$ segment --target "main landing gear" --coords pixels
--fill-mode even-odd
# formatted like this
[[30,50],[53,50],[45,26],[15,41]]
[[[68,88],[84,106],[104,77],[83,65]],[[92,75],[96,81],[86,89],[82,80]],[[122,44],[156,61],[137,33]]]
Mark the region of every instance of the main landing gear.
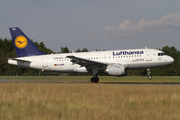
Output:
[[99,81],[99,77],[98,79],[97,74],[100,72],[98,70],[94,69],[93,72],[93,76],[90,81],[93,83],[97,83]]
[[151,80],[152,78],[150,69],[148,67],[147,71],[148,79]]
[[97,77],[92,77],[91,80],[92,83],[97,83],[99,80],[99,78]]

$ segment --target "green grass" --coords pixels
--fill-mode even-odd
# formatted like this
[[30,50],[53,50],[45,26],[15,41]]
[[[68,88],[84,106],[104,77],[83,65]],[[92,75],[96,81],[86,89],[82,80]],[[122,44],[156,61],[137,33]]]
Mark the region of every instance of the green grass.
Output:
[[[0,76],[0,82],[89,82],[91,76]],[[129,76],[121,77],[103,76],[99,76],[100,81],[98,82],[180,82],[180,76],[153,76],[153,78],[152,80],[148,80],[147,76]]]
[[79,83],[67,84],[69,83],[60,84],[48,83],[50,84],[42,83],[0,83],[0,120],[180,120],[180,85],[148,85],[150,84],[142,85],[131,85],[104,84],[93,84],[89,83],[85,84]]

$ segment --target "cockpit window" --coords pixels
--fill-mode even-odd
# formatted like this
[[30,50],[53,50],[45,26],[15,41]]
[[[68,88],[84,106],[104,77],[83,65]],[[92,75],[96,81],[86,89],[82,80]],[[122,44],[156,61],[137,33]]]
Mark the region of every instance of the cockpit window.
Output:
[[158,53],[158,56],[163,56],[167,54],[164,53]]

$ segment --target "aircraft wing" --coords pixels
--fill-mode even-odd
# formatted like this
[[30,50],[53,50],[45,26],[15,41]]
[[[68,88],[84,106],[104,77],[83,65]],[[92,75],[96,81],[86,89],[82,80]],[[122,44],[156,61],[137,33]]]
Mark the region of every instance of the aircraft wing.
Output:
[[71,56],[66,56],[66,57],[71,59],[71,62],[73,62],[73,64],[78,64],[82,66],[80,67],[86,67],[87,70],[97,69],[98,70],[104,70],[107,66],[107,64],[103,62],[96,61],[82,58],[81,57]]

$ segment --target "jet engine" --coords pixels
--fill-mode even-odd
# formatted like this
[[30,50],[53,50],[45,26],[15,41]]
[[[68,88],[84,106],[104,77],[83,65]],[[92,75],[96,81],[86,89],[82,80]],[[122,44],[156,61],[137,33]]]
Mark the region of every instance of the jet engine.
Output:
[[125,66],[117,63],[112,63],[114,64],[109,64],[105,70],[104,72],[110,74],[108,75],[117,76],[124,76],[125,74]]

